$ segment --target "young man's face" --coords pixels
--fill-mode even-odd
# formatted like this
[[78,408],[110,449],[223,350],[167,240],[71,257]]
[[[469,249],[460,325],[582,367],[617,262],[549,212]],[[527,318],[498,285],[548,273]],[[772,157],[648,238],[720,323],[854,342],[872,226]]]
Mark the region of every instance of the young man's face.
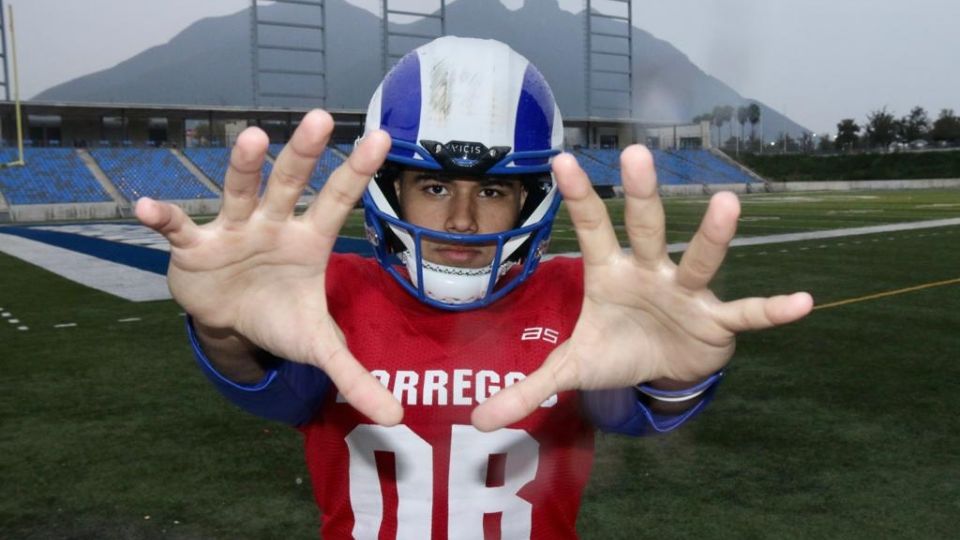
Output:
[[[501,232],[514,228],[527,193],[519,180],[494,177],[486,177],[479,179],[455,178],[426,171],[406,170],[395,183],[403,218],[411,224],[433,230],[459,234],[484,234]],[[469,245],[445,243],[424,239],[422,248],[424,259],[437,264],[466,268],[480,268],[491,264],[496,250],[496,245]]]

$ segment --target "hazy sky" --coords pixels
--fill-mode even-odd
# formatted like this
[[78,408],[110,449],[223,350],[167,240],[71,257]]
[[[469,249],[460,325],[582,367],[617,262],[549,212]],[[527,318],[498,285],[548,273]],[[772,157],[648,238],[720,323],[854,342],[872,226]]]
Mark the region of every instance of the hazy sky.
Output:
[[[861,123],[869,112],[885,106],[900,117],[919,104],[934,118],[943,107],[960,111],[960,66],[956,51],[960,51],[960,2],[955,0],[634,0],[634,24],[677,47],[702,69],[721,80],[746,97],[762,100],[815,132],[833,131],[840,118],[852,117]],[[249,0],[3,0],[14,7],[22,94],[26,99],[51,86],[84,74],[108,68],[148,47],[164,43],[199,18],[233,13],[249,6]],[[561,8],[580,13],[584,0],[558,0]],[[347,0],[378,13],[381,0]],[[502,0],[506,6],[516,9],[525,0]],[[423,0],[425,5],[437,5],[438,0]]]

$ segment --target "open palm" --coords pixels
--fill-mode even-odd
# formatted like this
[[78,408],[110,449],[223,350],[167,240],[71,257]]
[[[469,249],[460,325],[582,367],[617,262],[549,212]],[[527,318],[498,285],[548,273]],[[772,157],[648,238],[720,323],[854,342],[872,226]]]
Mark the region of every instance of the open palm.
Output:
[[719,268],[735,231],[740,206],[735,194],[722,192],[713,197],[700,227],[678,265],[671,261],[666,250],[664,211],[656,189],[656,178],[651,154],[643,147],[633,146],[622,152],[621,163],[625,193],[625,224],[631,250],[621,250],[605,206],[593,190],[587,177],[571,155],[559,155],[553,162],[554,171],[574,224],[583,256],[585,290],[581,312],[571,337],[551,353],[542,366],[520,383],[500,392],[475,410],[472,421],[478,428],[488,430],[504,426],[523,418],[555,392],[576,389],[586,390],[625,387],[656,380],[690,386],[724,367],[733,355],[736,333],[792,322],[808,314],[812,307],[812,299],[807,293],[721,302],[707,287]]
[[172,255],[167,279],[174,298],[193,318],[198,327],[231,337],[282,358],[313,365],[326,371],[346,399],[358,410],[380,424],[396,424],[403,414],[399,404],[352,356],[326,307],[325,270],[338,233],[369,180],[382,163],[390,144],[388,135],[381,132],[371,133],[333,174],[303,216],[294,215],[295,206],[328,142],[334,123],[328,113],[315,111],[307,114],[277,159],[262,198],[258,197],[261,170],[268,142],[265,134],[255,127],[242,132],[233,150],[226,178],[221,212],[215,220],[199,227],[176,206],[147,199],[137,201],[137,218],[162,234],[170,241]]

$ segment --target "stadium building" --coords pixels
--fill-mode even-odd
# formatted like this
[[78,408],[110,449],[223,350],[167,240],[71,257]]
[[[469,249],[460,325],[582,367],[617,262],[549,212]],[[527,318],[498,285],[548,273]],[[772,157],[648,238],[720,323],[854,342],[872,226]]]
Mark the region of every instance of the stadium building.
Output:
[[[231,146],[242,129],[255,124],[265,130],[272,142],[264,169],[265,175],[302,115],[314,105],[327,103],[326,73],[312,66],[327,65],[325,42],[314,46],[304,36],[326,36],[328,24],[323,0],[270,3],[270,8],[251,2],[252,106],[174,105],[115,103],[15,102],[9,98],[0,102],[0,164],[0,221],[30,221],[130,217],[135,200],[143,196],[175,202],[193,215],[217,212]],[[582,114],[565,113],[565,142],[604,197],[620,194],[619,150],[634,142],[646,143],[653,151],[663,192],[698,193],[722,188],[743,191],[762,180],[711,147],[709,124],[653,126],[636,119],[632,107],[631,1],[615,1],[597,9],[587,0],[583,39],[586,44],[583,103],[576,104]],[[385,0],[383,21],[414,16],[433,25],[428,27],[383,23],[381,60],[383,71],[410,49],[447,32],[447,11],[442,0],[437,10],[418,13],[395,9]],[[308,200],[321,188],[329,174],[345,159],[362,130],[363,109],[329,107],[336,122],[333,142],[322,158],[304,196]],[[279,8],[301,10],[278,18]],[[315,17],[317,24],[304,24],[308,14]],[[276,31],[281,31],[287,42],[277,42]],[[5,48],[2,55],[5,73],[8,56]]]

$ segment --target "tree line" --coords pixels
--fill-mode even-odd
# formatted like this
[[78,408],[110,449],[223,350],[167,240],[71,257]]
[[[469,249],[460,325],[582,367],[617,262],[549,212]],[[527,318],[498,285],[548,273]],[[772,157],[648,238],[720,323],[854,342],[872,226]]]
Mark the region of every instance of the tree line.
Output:
[[834,149],[844,151],[878,149],[898,149],[908,147],[921,148],[930,145],[943,147],[960,145],[960,118],[955,114],[953,109],[942,109],[936,119],[931,121],[925,109],[917,105],[905,116],[898,118],[885,107],[871,112],[862,126],[851,118],[842,119],[837,125],[837,135],[833,142]]
[[[708,122],[717,129],[717,141],[722,141],[721,128],[726,124],[730,123],[728,142],[735,146],[738,154],[743,144],[745,150],[752,150],[762,144],[756,136],[756,127],[761,119],[762,111],[759,105],[755,103],[737,107],[729,105],[717,105],[712,111],[695,116],[692,120],[693,123]],[[740,125],[740,137],[733,137],[733,122],[734,118]],[[745,126],[750,123],[750,138],[744,141],[744,134]]]
[[[821,136],[817,142],[813,133],[805,132],[797,139],[785,133],[780,133],[772,145],[775,150],[789,152],[846,152],[872,150],[896,150],[908,148],[941,147],[960,146],[960,119],[952,109],[942,109],[935,120],[931,120],[925,109],[917,105],[906,115],[899,118],[885,107],[872,111],[862,125],[851,118],[842,119],[837,125],[836,137]],[[720,147],[729,152],[763,152],[763,141],[756,136],[756,126],[761,121],[762,110],[757,103],[737,107],[726,105],[715,106],[712,111],[695,116],[692,120],[696,124],[707,120],[716,131],[716,141],[722,141]],[[722,127],[729,124],[727,140],[722,139]],[[746,124],[750,125],[750,138],[744,137]],[[739,136],[734,135],[734,122],[739,123]]]

